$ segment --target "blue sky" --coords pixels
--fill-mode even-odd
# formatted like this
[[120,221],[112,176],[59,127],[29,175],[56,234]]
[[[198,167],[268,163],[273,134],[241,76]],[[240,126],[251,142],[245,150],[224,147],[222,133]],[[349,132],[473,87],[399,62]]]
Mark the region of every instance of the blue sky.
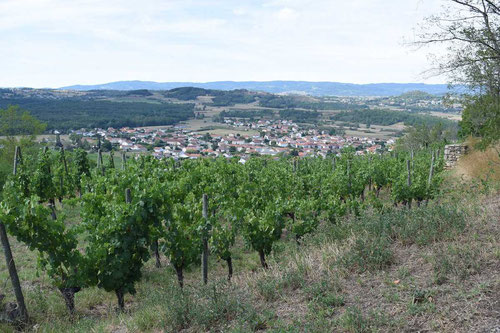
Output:
[[0,66],[0,86],[57,87],[74,84],[91,84],[122,80],[181,81],[254,80],[288,80],[331,81],[361,83],[386,82],[417,82],[442,83],[444,78],[427,78],[420,74],[432,65],[427,58],[427,50],[417,50],[404,46],[403,41],[413,39],[414,30],[423,17],[440,11],[441,0],[165,0],[0,0],[0,47],[2,51]]

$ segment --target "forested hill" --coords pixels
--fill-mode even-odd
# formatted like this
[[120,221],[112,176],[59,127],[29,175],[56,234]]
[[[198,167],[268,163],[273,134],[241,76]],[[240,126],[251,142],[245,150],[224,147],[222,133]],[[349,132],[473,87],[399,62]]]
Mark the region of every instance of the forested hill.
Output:
[[122,92],[103,91],[97,92],[63,92],[46,89],[0,89],[0,110],[12,105],[16,105],[29,112],[42,121],[47,123],[47,131],[55,130],[66,131],[71,129],[86,128],[131,127],[169,125],[173,125],[194,117],[194,103],[176,103],[165,100],[148,98],[152,94],[145,90]]
[[109,83],[94,85],[74,85],[61,88],[62,89],[79,90],[83,91],[92,90],[134,90],[138,89],[159,90],[167,90],[182,87],[192,87],[208,89],[225,90],[243,89],[273,93],[302,93],[317,96],[396,96],[411,91],[417,90],[428,93],[440,95],[448,92],[448,86],[444,84],[400,83],[389,83],[359,84],[332,82],[283,81],[246,81],[242,82],[228,81],[222,81],[202,83],[186,82],[163,82],[141,81],[119,81]]
[[[243,113],[250,118],[263,117],[262,112],[275,115],[288,120],[309,123],[317,123],[329,120],[334,113],[342,112],[336,121],[361,123],[366,117],[392,119],[396,117],[406,122],[417,117],[406,113],[438,111],[443,112],[455,112],[456,110],[442,105],[440,97],[422,92],[411,92],[409,96],[376,98],[350,97],[324,97],[301,95],[281,95],[242,89],[228,91],[189,87],[167,90],[153,90],[141,89],[124,91],[120,90],[92,90],[88,91],[26,88],[18,89],[0,89],[0,109],[4,109],[11,105],[17,105],[47,124],[47,131],[57,130],[65,132],[72,129],[86,128],[131,127],[175,125],[181,122],[198,117],[203,118],[208,117],[220,122],[222,117]],[[375,111],[367,113],[370,109],[392,108],[402,112]],[[418,116],[418,121],[431,119]],[[377,124],[376,120],[368,122],[372,124]]]

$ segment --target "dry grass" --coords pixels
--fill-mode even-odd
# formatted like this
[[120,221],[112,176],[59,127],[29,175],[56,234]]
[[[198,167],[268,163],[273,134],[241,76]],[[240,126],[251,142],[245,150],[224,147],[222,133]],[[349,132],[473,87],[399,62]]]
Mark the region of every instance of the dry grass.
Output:
[[[306,243],[297,248],[287,248],[284,255],[278,254],[272,259],[269,271],[239,275],[235,282],[239,285],[248,289],[260,303],[274,310],[281,328],[292,331],[292,327],[308,328],[314,331],[340,331],[345,332],[394,331],[485,332],[500,326],[500,280],[498,276],[500,269],[500,196],[485,198],[483,208],[479,210],[473,202],[463,202],[463,209],[467,216],[467,228],[454,239],[439,241],[426,246],[406,245],[399,240],[390,245],[394,256],[393,264],[385,269],[360,273],[352,272],[350,268],[339,265],[339,259],[352,249],[360,235],[352,235],[338,243],[327,238],[319,242]],[[332,285],[324,297],[342,297],[342,305],[329,305],[311,295],[311,289],[326,281]],[[446,275],[446,279],[437,283],[436,270]],[[454,266],[441,267],[449,262]],[[299,282],[290,285],[290,280]]]
[[489,148],[484,151],[474,148],[478,140],[470,138],[466,142],[469,148],[469,152],[460,159],[454,171],[457,176],[466,178],[467,179],[486,179],[496,181],[500,181],[500,146],[492,147]]

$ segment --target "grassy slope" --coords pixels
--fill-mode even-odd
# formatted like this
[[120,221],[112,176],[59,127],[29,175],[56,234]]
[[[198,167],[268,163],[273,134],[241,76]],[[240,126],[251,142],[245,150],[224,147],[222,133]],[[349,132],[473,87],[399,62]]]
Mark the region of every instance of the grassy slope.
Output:
[[[187,286],[182,293],[177,286],[174,272],[164,260],[162,269],[155,268],[152,260],[145,266],[143,279],[135,296],[126,295],[127,313],[116,315],[114,294],[93,288],[78,293],[76,297],[77,315],[72,319],[68,317],[62,299],[43,272],[37,273],[35,255],[24,246],[12,240],[13,248],[33,324],[25,330],[41,332],[177,332],[222,331],[243,332],[259,330],[274,332],[321,332],[336,331],[357,332],[380,331],[423,331],[465,332],[486,330],[500,325],[500,225],[500,198],[498,193],[486,195],[475,185],[461,185],[451,182],[445,186],[446,192],[438,202],[411,212],[391,209],[382,217],[374,211],[361,218],[347,217],[336,226],[325,225],[298,246],[293,239],[285,237],[276,246],[267,271],[260,269],[257,255],[244,247],[240,240],[235,250],[235,276],[231,285],[225,282],[226,267],[211,259],[209,286],[201,288],[198,266],[187,272]],[[14,300],[4,263],[0,267],[0,293],[6,293],[9,301]],[[74,210],[67,210],[69,220],[77,224],[78,218]],[[12,331],[11,327],[0,324],[0,331]]]
[[494,147],[490,147],[485,150],[481,150],[475,147],[479,140],[473,138],[469,138],[466,143],[469,149],[468,153],[460,159],[454,171],[455,175],[458,177],[466,179],[486,179],[498,182],[500,179],[500,144]]

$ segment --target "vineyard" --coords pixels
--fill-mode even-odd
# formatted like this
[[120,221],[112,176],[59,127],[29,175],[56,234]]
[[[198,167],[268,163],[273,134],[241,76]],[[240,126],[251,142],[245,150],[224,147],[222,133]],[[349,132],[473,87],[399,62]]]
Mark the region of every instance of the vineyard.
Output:
[[[135,285],[141,280],[141,270],[152,255],[156,258],[156,267],[161,268],[160,256],[164,255],[175,270],[180,288],[184,283],[183,271],[188,267],[202,264],[202,282],[207,283],[209,275],[207,261],[212,256],[227,263],[227,280],[233,276],[232,251],[236,238],[241,237],[247,246],[258,253],[262,267],[268,268],[267,257],[285,232],[293,235],[299,247],[303,237],[312,232],[322,223],[335,227],[338,219],[347,214],[358,215],[367,208],[383,210],[381,192],[395,205],[423,205],[435,196],[442,180],[443,161],[438,150],[371,156],[356,156],[353,150],[345,149],[340,156],[327,159],[276,159],[254,158],[241,165],[238,160],[210,159],[175,161],[142,156],[127,161],[124,154],[120,169],[115,167],[113,156],[105,157],[99,152],[97,166],[92,166],[84,151],[78,150],[71,153],[44,149],[38,156],[24,159],[17,148],[13,173],[4,188],[0,219],[8,234],[38,253],[39,266],[48,274],[54,286],[59,289],[70,314],[75,312],[75,294],[84,288],[97,287],[116,294],[119,311],[124,309],[124,295],[136,293]],[[22,320],[28,318],[13,258],[7,258]],[[82,222],[74,226],[65,222],[65,215],[56,209],[56,202],[76,207]],[[6,234],[2,239],[6,255],[11,255]]]

